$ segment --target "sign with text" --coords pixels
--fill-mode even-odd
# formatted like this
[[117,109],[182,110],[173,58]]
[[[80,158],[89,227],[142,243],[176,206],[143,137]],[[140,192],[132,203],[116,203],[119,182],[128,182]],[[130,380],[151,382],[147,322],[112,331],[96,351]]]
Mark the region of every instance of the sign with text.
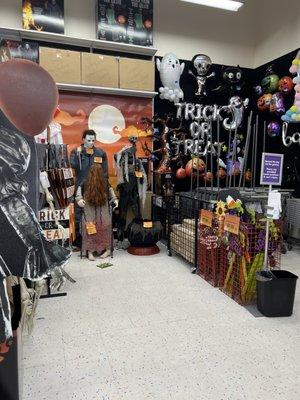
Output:
[[239,234],[240,222],[240,218],[234,215],[225,214],[224,226],[224,230],[230,233],[236,234],[237,235]]
[[64,239],[70,239],[70,212],[69,208],[63,209],[55,210],[55,214],[50,208],[46,208],[39,211],[39,221],[45,235],[47,239],[51,241],[56,240],[60,240],[63,238],[62,231],[57,228],[55,220],[57,219],[61,225],[65,228],[64,235]]
[[202,209],[200,212],[200,224],[205,226],[212,227],[213,215],[213,213],[211,211]]
[[265,185],[281,185],[282,179],[283,162],[284,156],[283,154],[269,153],[263,153],[262,158],[261,173],[260,184]]
[[132,44],[144,46],[153,46],[153,0],[98,0],[98,39]]

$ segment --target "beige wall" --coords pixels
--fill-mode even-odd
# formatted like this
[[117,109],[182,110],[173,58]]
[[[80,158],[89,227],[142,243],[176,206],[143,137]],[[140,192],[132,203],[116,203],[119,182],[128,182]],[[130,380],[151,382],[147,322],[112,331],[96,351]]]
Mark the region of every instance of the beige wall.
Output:
[[[282,0],[248,0],[243,8],[237,13],[233,13],[211,8],[203,7],[174,0],[154,0],[155,27],[154,32],[155,47],[159,49],[159,56],[172,51],[180,58],[190,59],[198,52],[209,54],[215,63],[229,64],[233,65],[238,64],[245,67],[252,67],[261,65],[300,46],[300,0],[288,0],[284,8]],[[95,38],[95,0],[65,0],[66,28],[66,35],[88,38]],[[0,0],[0,26],[21,28],[21,0]]]
[[281,0],[259,0],[258,26],[256,38],[256,44],[254,66],[257,67],[300,47],[300,0],[289,0],[285,1]]
[[255,30],[252,22],[255,14],[255,8],[253,4],[253,0],[249,1],[238,13],[236,13],[185,3],[178,0],[155,0],[155,36],[156,46],[159,50],[159,56],[172,50],[179,58],[190,59],[197,53],[202,52],[209,55],[215,63],[235,65],[239,64],[245,67],[252,67],[254,58],[255,36]]

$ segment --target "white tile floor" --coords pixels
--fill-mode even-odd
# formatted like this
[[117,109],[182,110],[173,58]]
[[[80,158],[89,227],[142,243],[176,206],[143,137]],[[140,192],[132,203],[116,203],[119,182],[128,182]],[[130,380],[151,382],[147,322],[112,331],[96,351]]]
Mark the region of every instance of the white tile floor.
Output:
[[[278,319],[256,318],[218,290],[209,285],[199,277],[191,274],[188,265],[176,257],[167,257],[164,247],[159,255],[141,258],[132,256],[123,251],[117,251],[111,268],[101,270],[93,263],[82,260],[75,254],[67,269],[77,281],[76,285],[67,284],[68,296],[64,298],[41,300],[38,318],[33,336],[24,338],[24,400],[157,400],[300,400],[300,281],[295,302],[295,312],[292,317]],[[300,274],[299,251],[294,251],[283,257],[283,267]]]

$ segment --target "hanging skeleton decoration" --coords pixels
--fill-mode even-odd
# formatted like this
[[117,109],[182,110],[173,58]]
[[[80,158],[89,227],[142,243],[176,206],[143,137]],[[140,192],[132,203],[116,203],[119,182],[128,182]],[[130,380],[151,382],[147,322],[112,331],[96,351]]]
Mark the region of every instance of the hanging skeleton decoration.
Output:
[[202,54],[198,54],[193,57],[192,62],[195,69],[197,73],[195,75],[190,69],[189,74],[191,75],[196,79],[198,87],[197,90],[198,91],[194,94],[197,96],[205,96],[207,95],[206,90],[206,84],[207,80],[215,76],[215,74],[213,71],[209,76],[208,73],[212,65],[212,62],[209,56]]

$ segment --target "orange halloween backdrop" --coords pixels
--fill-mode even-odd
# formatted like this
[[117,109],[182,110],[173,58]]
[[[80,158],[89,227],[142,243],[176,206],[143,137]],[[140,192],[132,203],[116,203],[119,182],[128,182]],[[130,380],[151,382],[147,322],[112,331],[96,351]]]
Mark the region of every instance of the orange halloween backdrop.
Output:
[[86,129],[93,129],[96,133],[96,146],[101,148],[107,153],[109,162],[109,174],[111,177],[115,176],[113,164],[113,155],[119,151],[128,144],[128,136],[135,135],[139,137],[137,148],[138,150],[137,155],[141,157],[145,156],[141,146],[145,141],[151,149],[151,143],[150,132],[143,131],[139,122],[142,117],[152,118],[152,99],[137,98],[121,96],[114,96],[97,94],[73,93],[60,92],[59,109],[55,115],[54,121],[61,126],[61,130],[64,143],[69,145],[69,151],[81,145],[82,132]]

